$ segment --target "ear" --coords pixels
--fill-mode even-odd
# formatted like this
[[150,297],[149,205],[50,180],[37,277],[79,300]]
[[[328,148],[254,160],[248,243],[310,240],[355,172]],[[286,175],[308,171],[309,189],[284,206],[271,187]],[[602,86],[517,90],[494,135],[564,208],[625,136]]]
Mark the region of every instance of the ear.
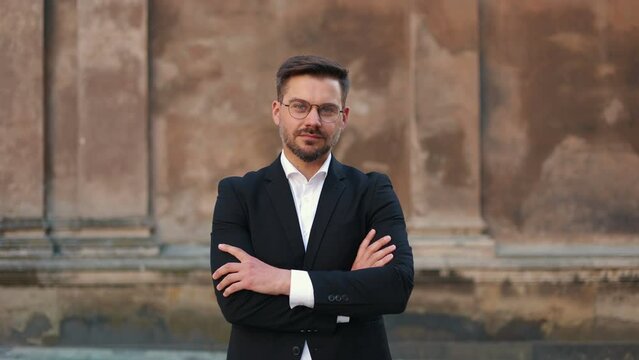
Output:
[[350,108],[349,107],[345,107],[343,110],[343,114],[342,119],[340,126],[343,130],[347,125],[348,121],[350,112]]
[[281,103],[279,101],[275,100],[272,103],[272,118],[274,122],[278,127],[280,123],[280,121]]

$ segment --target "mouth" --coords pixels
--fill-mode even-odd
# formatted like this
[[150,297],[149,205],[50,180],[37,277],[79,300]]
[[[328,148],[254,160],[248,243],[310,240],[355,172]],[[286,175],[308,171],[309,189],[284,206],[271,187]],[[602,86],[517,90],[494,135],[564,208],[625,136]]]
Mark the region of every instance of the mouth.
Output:
[[297,136],[307,139],[321,139],[324,137],[318,134],[308,133],[301,133]]

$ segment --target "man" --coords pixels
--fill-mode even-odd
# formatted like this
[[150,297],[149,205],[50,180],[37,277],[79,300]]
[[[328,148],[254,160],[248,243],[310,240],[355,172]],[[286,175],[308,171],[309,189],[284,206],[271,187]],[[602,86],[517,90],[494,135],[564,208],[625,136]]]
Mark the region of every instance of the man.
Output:
[[348,71],[331,60],[315,56],[296,56],[285,60],[277,73],[277,99],[272,104],[272,119],[279,129],[283,151],[270,166],[242,176],[220,180],[211,233],[211,266],[217,300],[224,316],[232,325],[227,359],[391,359],[381,314],[404,312],[413,285],[413,261],[401,207],[387,176],[377,173],[366,174],[338,162],[331,153],[348,121],[349,109],[345,104],[349,86]]

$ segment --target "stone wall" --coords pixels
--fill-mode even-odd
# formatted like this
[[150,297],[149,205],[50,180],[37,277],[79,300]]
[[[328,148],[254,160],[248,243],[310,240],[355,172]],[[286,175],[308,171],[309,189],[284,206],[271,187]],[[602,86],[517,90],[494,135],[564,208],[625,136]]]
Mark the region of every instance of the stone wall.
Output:
[[503,242],[545,242],[636,243],[639,220],[638,150],[636,53],[638,21],[628,15],[637,9],[633,1],[523,1],[516,5],[502,0],[410,1],[319,1],[313,2],[247,1],[228,3],[204,1],[33,1],[3,3],[2,115],[2,215],[6,229],[23,219],[37,220],[26,228],[45,231],[53,238],[83,238],[83,230],[118,228],[130,236],[149,233],[162,243],[207,243],[218,180],[269,164],[281,147],[270,117],[270,103],[274,96],[274,72],[283,59],[297,53],[315,53],[335,58],[351,70],[353,85],[348,104],[353,110],[349,125],[335,153],[338,159],[367,171],[380,170],[391,175],[414,236],[487,234]]
[[390,175],[414,230],[469,229],[476,233],[483,229],[479,206],[479,97],[477,7],[476,1],[462,1],[452,7],[443,1],[414,3],[410,2],[324,1],[286,4],[274,1],[251,1],[229,4],[196,1],[180,4],[170,1],[151,2],[150,31],[154,97],[152,111],[155,129],[157,164],[157,215],[162,238],[168,242],[194,241],[206,242],[217,183],[224,176],[237,175],[270,164],[280,149],[280,142],[270,116],[270,103],[275,97],[274,72],[286,57],[301,53],[320,54],[337,59],[351,70],[353,84],[348,103],[352,110],[349,124],[335,153],[340,160],[366,171],[382,171]]
[[636,311],[639,258],[639,35],[638,4],[633,0],[505,0],[305,1],[257,0],[225,1],[191,0],[0,0],[0,343],[56,345],[162,344],[215,348],[224,345],[228,330],[212,300],[207,258],[211,216],[219,179],[268,165],[282,146],[269,114],[275,94],[274,74],[281,61],[294,54],[311,53],[333,57],[351,70],[351,118],[334,155],[341,161],[367,171],[388,172],[405,210],[419,280],[406,315],[387,318],[394,343],[459,340],[531,341],[536,340],[631,341],[639,338],[639,318]]
[[505,239],[516,237],[529,241],[610,242],[629,240],[636,243],[639,226],[639,77],[636,56],[639,52],[639,20],[631,15],[639,9],[636,2],[619,0],[602,2],[595,1],[526,1],[514,3],[507,1],[483,1],[481,29],[482,39],[482,98],[484,103],[482,119],[485,217],[496,236]]
[[43,212],[43,154],[44,142],[43,117],[43,27],[44,19],[42,2],[34,1],[9,1],[1,4],[0,19],[0,210],[1,217],[18,218],[39,218]]
[[[406,313],[384,317],[392,347],[419,346],[431,342],[570,342],[581,343],[622,342],[635,343],[639,337],[639,312],[636,305],[639,300],[638,270],[620,271],[548,271],[465,270],[456,272],[432,270],[420,272]],[[17,345],[71,346],[121,346],[225,349],[231,329],[216,305],[206,269],[183,272],[151,270],[137,270],[62,272],[2,275],[0,279],[3,285],[0,292],[0,344]]]

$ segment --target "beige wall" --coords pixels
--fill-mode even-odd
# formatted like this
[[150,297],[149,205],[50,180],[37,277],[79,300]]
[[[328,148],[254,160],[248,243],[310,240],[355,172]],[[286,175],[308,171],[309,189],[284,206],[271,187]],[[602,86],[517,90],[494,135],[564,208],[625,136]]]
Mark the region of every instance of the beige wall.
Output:
[[304,1],[260,0],[222,1],[196,0],[0,0],[0,343],[31,345],[137,344],[224,347],[229,330],[212,298],[206,250],[218,180],[269,165],[280,149],[280,141],[270,117],[270,105],[275,96],[274,74],[281,61],[293,54],[312,53],[333,57],[350,68],[353,85],[348,101],[352,116],[335,154],[339,160],[364,170],[389,173],[407,216],[416,263],[416,284],[406,315],[387,318],[390,340],[410,347],[428,340],[534,340],[635,341],[639,333],[637,302],[639,272],[639,42],[639,6],[635,0],[354,0]]
[[[274,159],[281,146],[270,116],[270,103],[275,97],[274,72],[287,56],[309,53],[335,58],[350,69],[353,82],[348,104],[353,110],[349,125],[335,153],[338,159],[366,171],[383,171],[391,176],[414,231],[459,228],[480,231],[482,226],[479,211],[479,126],[477,9],[475,1],[465,1],[454,7],[440,1],[427,3],[354,1],[289,3],[256,1],[233,5],[207,2],[189,2],[178,5],[170,1],[153,2],[151,22],[153,89],[155,96],[151,112],[155,127],[157,170],[157,215],[163,239],[170,242],[189,240],[206,242],[217,182],[225,176],[240,175],[268,164]],[[435,13],[450,20],[430,23]]]
[[8,1],[1,4],[0,19],[0,217],[27,218],[39,218],[43,212],[43,149],[44,145],[43,130],[43,36],[43,7],[41,2]]
[[313,53],[335,58],[351,70],[353,84],[348,104],[352,109],[351,121],[334,154],[342,161],[366,171],[383,171],[390,175],[401,200],[413,235],[476,235],[485,231],[499,242],[614,242],[634,241],[639,233],[639,127],[637,123],[637,80],[638,22],[634,1],[523,1],[516,4],[502,0],[408,1],[316,1],[308,2],[252,1],[230,2],[153,0],[2,1],[0,130],[2,153],[0,160],[0,215],[10,221],[47,216],[53,228],[78,237],[85,218],[108,227],[129,227],[132,233],[156,226],[159,242],[207,244],[217,182],[225,176],[238,175],[271,163],[281,146],[269,113],[274,93],[274,71],[290,54]]
[[484,110],[482,118],[485,216],[494,232],[507,238],[509,233],[524,235],[529,240],[540,238],[573,241],[617,241],[629,236],[636,240],[639,227],[639,78],[637,58],[639,51],[639,20],[634,15],[639,9],[635,1],[594,1],[527,1],[515,3],[507,1],[482,1],[483,19],[481,26],[484,60],[482,65]]

